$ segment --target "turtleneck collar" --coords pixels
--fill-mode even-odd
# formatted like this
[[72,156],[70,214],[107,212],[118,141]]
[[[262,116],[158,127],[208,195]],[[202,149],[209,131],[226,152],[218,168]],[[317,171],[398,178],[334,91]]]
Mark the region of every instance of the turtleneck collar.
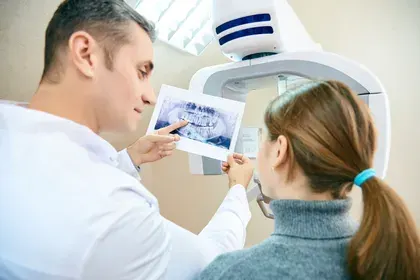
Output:
[[349,211],[351,207],[351,198],[341,200],[321,201],[287,200],[275,200],[269,203],[275,217],[275,228],[274,235],[283,235],[311,239],[330,239],[350,237],[357,231],[358,225],[350,216]]

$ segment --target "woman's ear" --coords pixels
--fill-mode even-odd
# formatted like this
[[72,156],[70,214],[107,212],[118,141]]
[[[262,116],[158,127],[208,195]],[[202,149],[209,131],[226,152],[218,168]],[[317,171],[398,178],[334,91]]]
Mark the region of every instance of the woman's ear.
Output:
[[288,145],[289,144],[287,139],[284,135],[280,135],[277,139],[274,145],[275,145],[276,156],[274,160],[273,167],[274,168],[276,168],[283,164],[287,161],[287,157]]

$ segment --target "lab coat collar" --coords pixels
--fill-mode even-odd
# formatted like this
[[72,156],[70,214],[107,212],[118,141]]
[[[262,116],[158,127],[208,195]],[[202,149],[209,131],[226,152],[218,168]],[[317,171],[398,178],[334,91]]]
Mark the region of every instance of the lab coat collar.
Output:
[[118,166],[118,153],[114,147],[108,142],[90,129],[73,121],[63,118],[44,112],[13,105],[8,105],[0,104],[0,129],[15,130],[25,133],[35,134],[42,133],[63,133],[72,141],[98,156],[101,160],[114,166]]

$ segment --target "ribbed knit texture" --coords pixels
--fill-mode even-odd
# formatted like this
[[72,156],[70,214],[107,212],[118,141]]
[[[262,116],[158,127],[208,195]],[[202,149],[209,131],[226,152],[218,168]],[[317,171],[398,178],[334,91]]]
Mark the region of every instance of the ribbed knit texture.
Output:
[[346,255],[348,243],[357,230],[358,224],[350,217],[351,199],[323,201],[279,200],[271,202],[270,206],[275,216],[275,232],[263,242],[251,248],[226,254],[219,257],[204,270],[198,279],[202,280],[231,279],[235,280],[260,279],[329,279],[350,279],[347,272]]

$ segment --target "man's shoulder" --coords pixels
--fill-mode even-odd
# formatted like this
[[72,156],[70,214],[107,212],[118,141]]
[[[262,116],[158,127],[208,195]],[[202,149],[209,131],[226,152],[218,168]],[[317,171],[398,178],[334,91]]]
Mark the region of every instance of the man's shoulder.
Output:
[[[59,147],[50,147],[35,140],[33,147],[23,146],[21,150],[14,147],[7,156],[5,165],[0,164],[0,178],[0,227],[2,231],[0,235],[1,258],[14,257],[15,264],[23,269],[30,269],[25,261],[35,262],[33,268],[47,272],[56,271],[69,275],[77,275],[84,268],[84,258],[98,252],[105,252],[107,257],[122,247],[128,252],[129,246],[119,247],[116,240],[129,242],[138,237],[144,237],[142,233],[156,230],[153,226],[160,228],[161,220],[158,209],[151,204],[142,190],[141,184],[134,178],[112,166],[89,158],[89,154],[79,153],[78,148],[70,143]],[[31,233],[31,238],[26,238],[21,229]],[[66,264],[58,262],[57,258],[66,258]],[[38,267],[36,263],[49,264],[45,267]],[[21,217],[10,222],[10,217]],[[164,240],[165,236],[161,233],[162,238],[157,240]],[[144,239],[136,242],[147,243]],[[8,240],[7,246],[1,242]],[[27,259],[28,255],[37,257]],[[12,203],[2,203],[7,201],[15,201]],[[105,246],[97,242],[106,242]],[[146,251],[140,251],[146,256]],[[67,148],[66,152],[60,151]]]
[[[0,183],[2,178],[11,188],[15,184],[19,185],[23,194],[28,189],[37,189],[38,193],[55,191],[53,195],[69,197],[78,192],[80,201],[89,201],[91,205],[100,202],[100,198],[108,198],[123,192],[125,198],[143,197],[147,200],[156,200],[140,183],[139,179],[125,172],[119,168],[119,154],[111,145],[88,129],[76,124],[70,124],[66,121],[52,121],[44,116],[39,120],[29,121],[30,114],[21,114],[26,120],[19,126],[5,125],[3,128],[5,133],[1,138],[0,153],[2,157],[0,164]],[[9,123],[17,118],[10,112]]]
[[[156,244],[168,246],[168,237],[157,207],[152,203],[147,192],[137,179],[118,169],[118,164],[114,165],[101,155],[108,155],[89,146],[89,142],[74,138],[85,136],[87,134],[75,134],[69,135],[60,131],[62,126],[28,121],[15,128],[11,120],[0,125],[0,153],[2,157],[0,164],[0,245],[0,258],[14,260],[14,264],[21,269],[35,270],[70,276],[80,275],[81,271],[95,272],[116,267],[117,259],[120,265],[134,265],[140,256],[155,258],[156,254],[149,253]],[[85,265],[85,261],[90,262],[90,267]],[[101,277],[92,277],[88,279],[101,279]],[[38,126],[42,128],[40,132],[36,130]],[[118,258],[110,258],[114,253]],[[88,267],[96,268],[88,271]],[[144,264],[150,263],[145,259]],[[99,266],[93,266],[93,262]]]
[[[24,172],[34,173],[36,179],[36,174],[43,174],[45,178],[53,176],[64,178],[70,177],[74,180],[80,179],[86,182],[92,180],[96,182],[101,181],[102,186],[115,184],[114,178],[118,182],[126,180],[134,182],[135,178],[130,176],[116,168],[118,164],[114,160],[114,166],[110,163],[106,163],[104,156],[99,152],[96,154],[88,144],[82,145],[64,133],[57,131],[49,133],[32,133],[17,131],[10,131],[8,139],[3,148],[8,150],[2,152],[2,157],[8,157],[9,168],[20,169]],[[60,180],[61,183],[66,183],[66,180]],[[127,182],[122,183],[127,185]]]
[[[89,223],[93,218],[100,217],[103,224],[112,223],[113,213],[130,210],[130,206],[145,207],[144,212],[151,207],[149,195],[137,179],[118,169],[117,164],[113,165],[101,159],[98,155],[65,134],[52,128],[53,132],[49,133],[35,133],[36,126],[23,130],[9,130],[4,145],[0,145],[0,153],[2,157],[0,164],[0,193],[6,198],[30,196],[30,200],[21,210],[27,210],[28,218],[40,211],[45,210],[44,217],[45,222],[57,223],[64,220],[63,229],[72,222],[78,224]],[[10,211],[21,211],[11,206]]]

